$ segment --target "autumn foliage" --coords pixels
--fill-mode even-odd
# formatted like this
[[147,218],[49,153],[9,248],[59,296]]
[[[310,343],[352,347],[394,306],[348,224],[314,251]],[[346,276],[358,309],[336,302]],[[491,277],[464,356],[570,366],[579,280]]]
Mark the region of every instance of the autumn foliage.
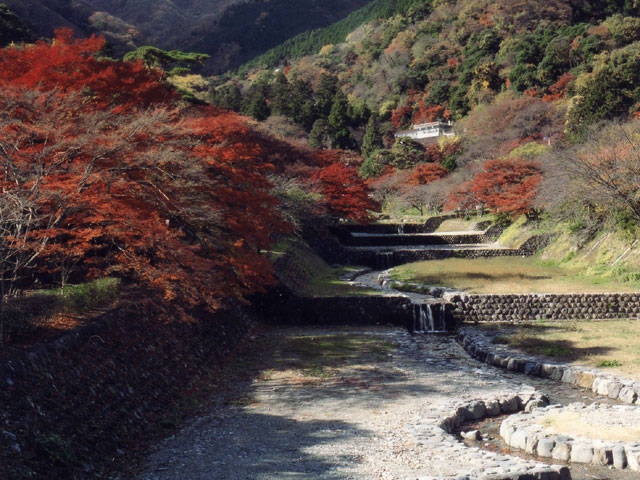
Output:
[[426,164],[421,164],[415,167],[408,178],[408,183],[412,185],[424,185],[440,179],[446,176],[449,172],[447,169],[436,163],[424,163]]
[[533,208],[533,201],[542,178],[541,170],[535,163],[518,160],[502,160],[498,159],[485,162],[481,171],[474,176],[470,181],[466,182],[450,195],[450,207],[464,210],[475,209],[477,205],[488,208],[491,212],[516,215],[531,212]]
[[[48,283],[113,275],[144,286],[181,310],[197,308],[219,309],[229,300],[242,299],[273,282],[271,263],[263,253],[279,235],[291,229],[281,214],[268,176],[282,169],[268,160],[278,158],[278,144],[266,142],[236,114],[184,102],[162,82],[162,73],[135,62],[119,62],[100,58],[101,38],[74,39],[68,31],[60,31],[54,41],[0,50],[0,186],[4,192],[0,208],[0,238],[5,260],[0,265],[2,287],[21,285],[35,278]],[[345,165],[328,165],[306,151],[324,193],[323,206],[343,216],[362,218],[360,207],[371,205],[362,189]]]
[[371,212],[379,209],[378,203],[370,197],[368,188],[355,168],[336,162],[329,165],[318,171],[314,177],[319,183],[319,189],[324,198],[324,203],[328,211],[338,217],[351,219],[360,222],[369,221]]

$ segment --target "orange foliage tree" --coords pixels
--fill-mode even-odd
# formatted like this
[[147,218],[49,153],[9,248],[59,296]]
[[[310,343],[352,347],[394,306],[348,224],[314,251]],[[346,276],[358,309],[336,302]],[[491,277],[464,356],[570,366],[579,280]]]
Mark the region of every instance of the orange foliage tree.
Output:
[[473,209],[477,206],[485,207],[496,213],[501,213],[513,215],[531,213],[533,209],[533,201],[542,178],[541,170],[535,163],[519,160],[490,160],[484,163],[482,170],[469,181],[464,183],[454,192],[450,196],[449,206],[466,210]]
[[450,172],[448,170],[437,163],[424,163],[426,164],[421,164],[415,167],[408,178],[408,184],[413,185],[424,185],[440,179],[446,176]]
[[334,162],[314,173],[314,180],[318,182],[318,189],[323,197],[323,204],[329,214],[336,217],[353,220],[357,222],[366,222],[370,220],[372,212],[380,209],[379,204],[371,197],[369,187],[358,174],[356,169],[339,162]]
[[179,307],[218,309],[229,299],[241,299],[273,281],[270,262],[260,252],[269,247],[274,236],[289,229],[280,216],[266,176],[274,167],[265,161],[258,134],[253,133],[239,116],[210,108],[185,105],[161,81],[161,72],[146,69],[139,63],[124,63],[97,58],[102,39],[74,40],[65,30],[50,44],[42,42],[29,46],[0,50],[0,186],[3,191],[0,248],[20,253],[21,261],[1,265],[2,283],[24,280],[26,267],[37,267],[37,276],[45,279],[56,274],[64,283],[77,265],[86,277],[112,274],[145,285]]
[[251,129],[240,116],[210,107],[187,104],[162,82],[162,71],[146,68],[139,62],[116,62],[97,56],[104,40],[95,37],[78,41],[63,29],[53,42],[0,49],[0,187],[4,191],[0,205],[0,286],[13,286],[36,279],[49,283],[111,275],[145,286],[173,305],[174,314],[197,308],[216,310],[232,300],[243,299],[273,282],[272,264],[263,253],[278,235],[290,231],[291,224],[285,221],[270,178],[293,179],[307,191],[322,213],[363,222],[377,206],[354,168],[362,160],[342,151],[314,152],[272,139]]

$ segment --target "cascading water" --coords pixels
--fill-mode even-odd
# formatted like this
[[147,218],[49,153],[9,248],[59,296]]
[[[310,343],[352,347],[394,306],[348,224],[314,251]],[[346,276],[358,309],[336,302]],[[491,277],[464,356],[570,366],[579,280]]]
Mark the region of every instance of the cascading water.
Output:
[[442,303],[415,303],[413,310],[413,320],[412,331],[416,333],[434,333],[447,332],[446,319],[446,306]]

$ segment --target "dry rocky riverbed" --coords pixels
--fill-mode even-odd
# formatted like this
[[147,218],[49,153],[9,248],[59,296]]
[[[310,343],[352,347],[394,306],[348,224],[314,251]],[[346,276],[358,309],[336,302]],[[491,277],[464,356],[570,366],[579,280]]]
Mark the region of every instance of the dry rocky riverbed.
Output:
[[[228,388],[213,397],[206,413],[160,444],[150,456],[135,478],[139,480],[182,479],[268,480],[285,479],[535,479],[568,478],[566,467],[552,466],[513,456],[498,443],[487,442],[495,452],[466,445],[440,428],[443,419],[456,413],[456,409],[474,402],[513,399],[517,393],[524,400],[535,391],[547,393],[552,402],[593,401],[590,393],[551,381],[505,371],[480,363],[468,356],[451,335],[412,335],[400,328],[381,328],[316,329],[269,329],[257,335],[235,369],[234,378],[245,377],[246,381],[228,381]],[[638,472],[591,470],[571,467],[571,479],[639,478]]]

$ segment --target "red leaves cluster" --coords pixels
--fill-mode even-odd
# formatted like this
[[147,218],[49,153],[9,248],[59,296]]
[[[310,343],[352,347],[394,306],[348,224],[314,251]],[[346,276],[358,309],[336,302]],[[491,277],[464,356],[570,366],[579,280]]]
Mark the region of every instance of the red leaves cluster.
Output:
[[319,182],[319,189],[323,196],[323,202],[328,212],[335,216],[360,222],[366,222],[370,220],[372,211],[377,211],[380,207],[376,201],[370,196],[368,187],[354,168],[341,163],[335,162],[319,170],[313,178]]
[[395,128],[398,129],[408,125],[411,123],[413,114],[413,107],[409,105],[400,105],[394,109],[391,113],[391,121]]
[[552,85],[548,88],[548,93],[542,97],[542,100],[546,102],[550,102],[558,100],[564,97],[570,84],[575,78],[574,74],[569,73],[565,73],[560,76],[557,82]]
[[440,179],[449,174],[448,170],[437,163],[424,163],[426,164],[421,164],[415,167],[408,178],[408,184],[413,185],[424,185]]
[[404,103],[396,107],[391,113],[391,121],[395,128],[398,129],[411,124],[417,124],[436,121],[450,118],[451,112],[445,106],[429,104],[424,98],[420,98],[418,94],[413,93]]
[[74,39],[71,29],[61,29],[56,32],[56,37],[52,45],[43,41],[30,45],[6,48],[0,51],[0,84],[33,90],[45,91],[56,89],[62,93],[83,91],[85,108],[119,105],[122,107],[147,105],[171,100],[174,94],[161,82],[162,72],[158,70],[147,70],[141,62],[121,62],[100,58],[96,55],[104,45],[104,39],[93,36],[87,39]]
[[533,208],[533,204],[542,176],[540,168],[534,163],[520,160],[490,160],[485,162],[481,171],[471,180],[465,183],[455,192],[450,195],[450,206],[464,210],[472,210],[479,206],[485,207],[496,213],[517,214],[530,213]]
[[441,105],[428,105],[422,98],[416,105],[413,114],[413,123],[416,124],[428,122],[433,122],[442,119],[448,119],[450,116],[450,111]]
[[[368,189],[340,152],[316,153],[300,150],[256,133],[236,114],[184,103],[162,81],[162,73],[137,63],[109,61],[98,56],[103,39],[75,40],[68,31],[60,31],[52,45],[44,42],[0,50],[0,187],[5,195],[0,205],[0,239],[20,253],[42,282],[49,283],[113,274],[145,286],[173,305],[173,316],[197,308],[218,309],[229,300],[243,299],[274,281],[271,263],[263,253],[278,235],[290,231],[290,224],[284,221],[268,175],[283,174],[288,163],[304,164],[304,180],[309,191],[317,187],[326,213],[364,221],[375,204],[368,196]],[[0,260],[0,279],[17,273]]]
[[271,264],[261,252],[269,247],[276,234],[289,230],[278,211],[267,176],[274,168],[264,161],[258,138],[237,115],[204,107],[183,105],[159,79],[158,72],[144,69],[140,64],[101,60],[95,56],[103,41],[97,39],[75,40],[63,31],[51,45],[43,43],[0,51],[0,160],[1,164],[0,185],[6,195],[21,199],[14,215],[33,219],[20,248],[37,261],[38,277],[49,282],[77,275],[84,277],[114,274],[149,287],[177,307],[218,309],[229,299],[241,299],[273,281]]

